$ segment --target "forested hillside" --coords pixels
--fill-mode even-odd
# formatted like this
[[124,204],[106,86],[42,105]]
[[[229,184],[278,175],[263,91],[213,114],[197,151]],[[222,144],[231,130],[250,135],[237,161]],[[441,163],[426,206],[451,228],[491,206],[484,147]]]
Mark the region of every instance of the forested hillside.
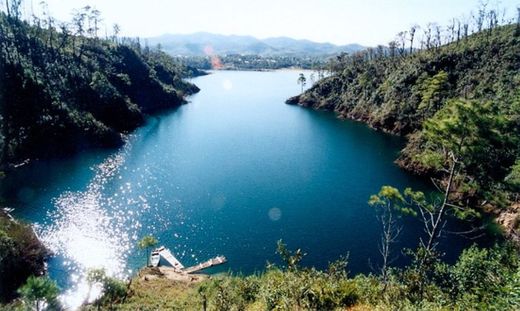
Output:
[[332,65],[334,74],[316,84],[304,94],[291,99],[291,101],[306,106],[322,109],[334,110],[342,117],[366,121],[376,128],[403,135],[411,133],[420,128],[423,121],[429,118],[442,107],[446,99],[459,98],[500,101],[502,105],[513,108],[510,104],[518,95],[518,70],[520,66],[520,43],[515,24],[468,36],[449,44],[409,53],[408,48],[398,47],[394,41],[387,50],[382,47],[363,51],[350,56],[344,55],[337,58]]
[[452,163],[454,167],[454,178],[449,191],[451,199],[464,206],[473,208],[479,206],[496,211],[497,206],[507,217],[499,220],[506,225],[508,233],[518,237],[518,195],[520,188],[520,29],[519,23],[500,25],[496,12],[481,10],[474,24],[463,24],[455,21],[442,32],[440,27],[430,25],[422,30],[424,34],[419,47],[418,28],[414,26],[408,31],[399,34],[397,41],[391,42],[387,50],[381,47],[350,55],[339,56],[331,65],[333,74],[317,83],[304,93],[288,100],[287,103],[334,111],[341,117],[363,121],[375,128],[408,137],[408,142],[397,161],[400,166],[416,173],[439,178],[441,187],[446,185]]
[[[197,70],[178,64],[169,55],[141,46],[138,40],[121,39],[114,35],[111,39],[99,39],[98,30],[99,12],[88,7],[79,10],[71,23],[59,23],[47,14],[41,18],[34,16],[31,23],[20,19],[20,2],[10,2],[8,14],[0,12],[0,178],[4,177],[2,170],[33,159],[61,156],[94,147],[114,147],[123,144],[124,136],[143,123],[145,114],[183,104],[185,96],[199,91],[196,86],[182,81],[183,77],[200,74]],[[45,272],[45,258],[49,253],[38,240],[30,226],[17,222],[0,209],[0,302],[8,301],[16,296],[16,291],[30,275],[39,275]]]
[[128,133],[144,122],[144,114],[182,104],[185,96],[198,91],[197,87],[182,80],[182,78],[199,72],[178,64],[165,53],[142,46],[138,40],[117,37],[117,30],[111,38],[100,39],[98,35],[101,17],[99,11],[86,7],[76,12],[71,23],[60,23],[46,14],[41,17],[33,16],[31,23],[20,19],[20,4],[14,1],[7,13],[0,13],[0,114],[1,119],[0,140],[0,164],[5,167],[8,163],[15,164],[30,159],[50,157],[73,153],[91,147],[119,146],[123,141],[123,134]]

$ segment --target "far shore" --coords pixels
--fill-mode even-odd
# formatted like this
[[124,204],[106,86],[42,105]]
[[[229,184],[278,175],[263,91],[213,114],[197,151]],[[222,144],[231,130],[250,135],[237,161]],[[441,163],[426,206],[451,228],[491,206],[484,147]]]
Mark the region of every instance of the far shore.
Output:
[[[312,72],[316,70],[300,68],[292,67],[289,68],[267,69],[257,69],[237,68],[233,68],[211,69],[205,69],[203,70],[209,74],[210,74],[214,72],[221,71],[241,71],[262,72]],[[203,69],[198,69],[201,70]]]

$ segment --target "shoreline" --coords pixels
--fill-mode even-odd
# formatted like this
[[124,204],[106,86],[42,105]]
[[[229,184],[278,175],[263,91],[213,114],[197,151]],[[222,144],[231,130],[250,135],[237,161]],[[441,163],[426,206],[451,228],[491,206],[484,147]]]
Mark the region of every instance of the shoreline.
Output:
[[[500,236],[514,243],[520,248],[520,231],[516,229],[520,220],[520,202],[513,202],[505,209],[501,209],[489,204],[488,205],[475,207],[487,216],[491,218],[492,222],[498,226],[500,230]],[[341,120],[346,121],[346,120],[361,123],[375,131],[407,139],[408,134],[404,135],[370,123],[368,119],[354,117],[353,114],[343,112],[332,109],[323,108],[314,104],[307,104],[301,101],[301,94],[291,97],[284,103],[288,105],[298,106],[305,109],[311,109],[315,111],[321,111],[333,113],[335,117]],[[412,164],[405,162],[400,155],[393,161],[399,168],[413,175],[420,177],[421,179],[428,180],[432,174],[428,172],[420,172],[408,166]]]

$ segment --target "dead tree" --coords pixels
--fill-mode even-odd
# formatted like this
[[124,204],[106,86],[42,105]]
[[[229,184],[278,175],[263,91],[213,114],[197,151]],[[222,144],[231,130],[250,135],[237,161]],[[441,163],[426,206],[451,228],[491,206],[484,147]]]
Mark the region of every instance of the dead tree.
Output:
[[419,27],[417,25],[413,25],[410,29],[409,34],[410,48],[409,53],[412,54],[413,52],[413,46],[415,35],[416,32]]

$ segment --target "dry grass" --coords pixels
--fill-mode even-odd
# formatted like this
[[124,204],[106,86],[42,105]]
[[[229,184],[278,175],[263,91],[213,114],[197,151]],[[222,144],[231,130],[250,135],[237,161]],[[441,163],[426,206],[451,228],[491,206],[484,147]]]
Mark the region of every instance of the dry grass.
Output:
[[118,305],[116,310],[200,310],[202,307],[202,301],[197,292],[197,281],[203,278],[192,281],[190,276],[185,277],[179,276],[179,280],[173,280],[167,277],[157,269],[147,269],[141,271],[138,276],[134,278],[130,286],[129,295],[124,304]]

